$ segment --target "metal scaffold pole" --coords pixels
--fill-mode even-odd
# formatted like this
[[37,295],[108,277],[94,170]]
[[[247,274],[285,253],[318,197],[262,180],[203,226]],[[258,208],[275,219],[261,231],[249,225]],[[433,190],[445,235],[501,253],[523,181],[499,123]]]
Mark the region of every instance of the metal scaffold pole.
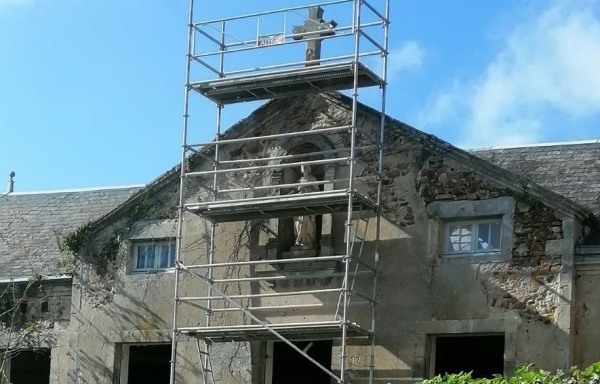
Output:
[[[382,58],[382,76],[383,82],[381,88],[381,108],[378,147],[378,155],[379,159],[378,164],[377,213],[376,219],[375,244],[374,267],[377,271],[380,259],[381,243],[382,200],[384,155],[386,112],[387,84],[387,73],[389,38],[389,18],[390,0],[386,0],[385,6],[384,23],[384,36]],[[372,384],[374,380],[375,359],[376,347],[376,312],[377,290],[377,273],[373,279],[371,314],[371,331],[372,333],[370,351],[369,378],[369,383]]]
[[347,375],[346,372],[346,360],[348,329],[348,308],[350,297],[349,285],[350,273],[353,244],[351,240],[353,221],[354,196],[355,158],[356,134],[358,127],[358,72],[360,40],[361,0],[354,0],[354,18],[353,22],[354,28],[354,53],[353,64],[352,110],[351,125],[349,172],[347,220],[345,233],[346,243],[346,257],[344,260],[344,267],[342,321],[342,335],[340,357],[340,383],[345,384]]
[[190,76],[194,36],[193,14],[194,4],[194,0],[190,0],[189,7],[187,48],[186,59],[186,65],[184,91],[184,99],[182,139],[179,192],[179,200],[177,226],[175,266],[176,269],[175,278],[171,340],[172,346],[170,364],[170,375],[169,384],[175,384],[177,359],[178,314],[180,281],[182,272],[179,266],[181,262],[183,227],[183,218],[185,211],[185,194],[186,167],[187,141],[189,110]]
[[[214,269],[211,265],[214,263],[216,247],[216,237],[217,223],[211,222],[211,233],[209,243],[207,276],[209,283],[207,286],[207,296],[208,298],[206,306],[205,323],[207,327],[211,326],[212,317],[214,312],[212,307],[213,303],[211,299],[213,295],[213,287]],[[219,155],[222,120],[222,114],[223,104],[217,104],[216,125],[213,167],[215,171],[219,169],[220,156]],[[213,174],[212,195],[213,201],[217,201],[219,192],[219,174],[216,172]],[[211,366],[210,359],[210,351],[211,343],[207,339],[205,342],[206,346],[205,354],[199,357],[204,359],[203,367],[207,367]],[[223,51],[225,40],[225,22],[222,22],[220,33],[220,50]],[[219,57],[219,79],[223,76],[224,63],[223,52]],[[209,382],[204,375],[205,384]]]

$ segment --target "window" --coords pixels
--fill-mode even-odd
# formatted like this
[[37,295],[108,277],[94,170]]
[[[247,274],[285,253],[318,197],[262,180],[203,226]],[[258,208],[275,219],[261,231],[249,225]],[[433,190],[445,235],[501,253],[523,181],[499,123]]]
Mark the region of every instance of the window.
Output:
[[482,378],[492,378],[496,375],[502,375],[504,371],[505,337],[503,334],[488,335],[472,335],[458,334],[449,336],[435,336],[434,341],[434,350],[432,355],[433,363],[431,367],[431,376],[449,374],[453,374],[463,372],[472,372],[472,377],[477,379]]
[[163,384],[169,382],[171,351],[171,344],[160,344],[117,344],[115,351],[115,375],[119,377],[118,384]]
[[132,261],[132,272],[149,272],[166,269],[174,267],[174,263],[176,250],[176,243],[174,239],[168,239],[155,241],[134,243],[134,247]]
[[506,196],[491,199],[472,201],[468,200],[460,201],[438,201],[430,203],[427,207],[427,212],[429,217],[428,242],[428,257],[431,262],[440,263],[466,262],[470,263],[493,262],[503,262],[511,260],[514,230],[514,215],[516,204],[514,198]]
[[497,252],[501,252],[501,239],[502,217],[497,218],[463,221],[451,221],[445,223],[444,242],[444,254],[448,255],[459,254],[471,254]]
[[[329,384],[331,380],[330,376],[309,360],[288,345],[282,342],[268,342],[267,347],[266,359],[265,384],[302,384],[306,383],[317,384]],[[316,340],[314,341],[295,341],[292,343],[313,359],[325,367],[331,369],[332,357],[333,340]]]
[[10,383],[17,384],[37,383],[41,384],[50,383],[50,376],[51,354],[49,349],[40,349],[38,350],[18,350],[13,352],[10,358]]

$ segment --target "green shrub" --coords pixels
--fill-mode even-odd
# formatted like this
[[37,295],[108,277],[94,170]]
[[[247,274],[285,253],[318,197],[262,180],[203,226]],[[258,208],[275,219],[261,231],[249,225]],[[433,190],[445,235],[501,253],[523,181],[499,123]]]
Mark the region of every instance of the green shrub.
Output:
[[526,366],[517,368],[513,376],[505,378],[500,376],[490,379],[477,379],[471,378],[471,373],[449,374],[442,376],[438,376],[421,382],[421,384],[437,384],[441,383],[454,384],[525,384],[529,383],[540,384],[600,384],[600,361],[583,370],[574,368],[568,374],[560,371],[554,374],[531,366]]

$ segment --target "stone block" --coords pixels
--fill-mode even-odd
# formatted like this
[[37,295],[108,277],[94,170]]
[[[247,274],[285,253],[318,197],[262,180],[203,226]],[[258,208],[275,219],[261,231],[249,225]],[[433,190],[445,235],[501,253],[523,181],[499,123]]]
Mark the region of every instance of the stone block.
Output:
[[524,257],[529,255],[529,250],[525,243],[522,244],[521,243],[513,253],[520,257]]
[[517,202],[517,210],[520,212],[528,212],[530,211],[530,207],[528,204],[521,202]]
[[564,252],[566,243],[565,244],[565,240],[548,240],[546,241],[545,250],[545,254],[548,256],[562,256]]
[[297,248],[293,247],[290,251],[284,252],[283,253],[283,257],[284,259],[305,258],[312,257],[316,257],[318,252],[317,249],[309,249]]
[[435,200],[440,201],[444,201],[455,200],[455,196],[451,194],[440,194],[435,196]]
[[317,271],[322,272],[325,274],[329,272],[334,272],[337,268],[338,262],[334,261],[311,261],[313,262],[291,263],[285,266],[285,272],[311,272]]
[[490,198],[490,191],[488,190],[478,190],[476,193],[477,197],[481,200],[485,200]]

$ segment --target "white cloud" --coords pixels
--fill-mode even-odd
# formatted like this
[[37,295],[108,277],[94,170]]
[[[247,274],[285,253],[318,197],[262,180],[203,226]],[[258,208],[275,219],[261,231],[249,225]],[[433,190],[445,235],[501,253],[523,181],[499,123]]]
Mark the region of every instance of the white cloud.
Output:
[[388,76],[391,80],[396,75],[403,71],[420,68],[425,57],[425,52],[416,41],[405,41],[400,48],[391,48],[388,57]]
[[426,126],[457,120],[464,130],[462,146],[477,147],[530,143],[543,139],[543,120],[553,113],[559,113],[574,118],[583,118],[600,115],[600,21],[597,2],[565,2],[558,1],[537,15],[515,27],[503,43],[503,48],[481,74],[463,82],[455,80],[452,86],[433,97],[420,115],[419,121]]

